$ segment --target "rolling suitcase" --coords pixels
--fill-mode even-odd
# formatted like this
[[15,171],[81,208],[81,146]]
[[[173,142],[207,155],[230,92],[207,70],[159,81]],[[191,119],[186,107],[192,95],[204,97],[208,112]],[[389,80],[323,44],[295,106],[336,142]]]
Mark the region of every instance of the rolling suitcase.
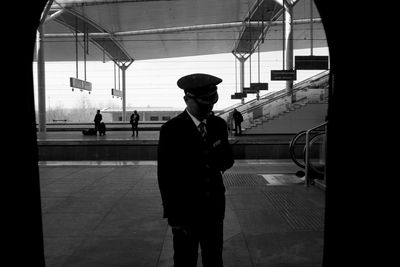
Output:
[[105,135],[106,133],[106,126],[104,122],[101,122],[99,128],[99,134],[101,135]]

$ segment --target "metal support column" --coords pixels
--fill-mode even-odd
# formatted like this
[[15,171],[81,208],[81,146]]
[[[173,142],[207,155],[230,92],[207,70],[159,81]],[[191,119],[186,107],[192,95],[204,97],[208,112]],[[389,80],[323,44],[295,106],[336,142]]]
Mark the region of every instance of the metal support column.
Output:
[[310,0],[310,51],[311,49],[310,53],[312,57],[313,55],[313,18],[314,20],[313,15],[313,0]]
[[[285,34],[285,54],[286,52],[285,61],[285,70],[293,70],[293,33],[292,29],[293,17],[293,8],[292,4],[288,3],[288,1],[284,1],[284,3],[286,7],[284,10],[285,14],[284,19],[285,28],[284,26],[285,31],[284,36]],[[293,82],[291,79],[290,81],[286,81],[286,88],[288,93],[291,94],[291,102],[295,102],[295,95],[292,94],[293,92]]]
[[126,121],[126,71],[127,67],[124,65],[121,66],[122,76],[122,121]]
[[[244,80],[244,67],[245,59],[243,58],[239,58],[240,66],[239,64],[240,68],[240,82],[239,80],[240,88],[240,92],[242,93],[245,91],[243,90],[245,81]],[[244,104],[244,98],[242,98],[241,101],[242,104]]]
[[127,64],[123,63],[119,66],[122,72],[122,121],[127,121],[126,114],[126,71],[129,66],[134,62],[132,61],[128,63],[130,64],[125,65]]
[[44,46],[43,48],[44,43],[43,38],[44,40],[43,29],[43,24],[40,24],[38,28],[38,33],[37,54],[37,64],[38,86],[38,126],[39,124],[38,131],[40,133],[46,133],[46,101],[45,78],[45,73],[44,50]]

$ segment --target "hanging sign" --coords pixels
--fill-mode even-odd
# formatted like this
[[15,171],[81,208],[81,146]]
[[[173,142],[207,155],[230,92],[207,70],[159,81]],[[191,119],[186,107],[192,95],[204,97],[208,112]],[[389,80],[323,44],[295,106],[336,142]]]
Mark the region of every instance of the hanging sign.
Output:
[[235,94],[231,95],[231,99],[241,99],[247,97],[247,93],[243,93],[237,92]]
[[327,70],[328,68],[328,56],[295,56],[295,67],[296,69],[307,70]]
[[258,93],[258,90],[254,89],[250,87],[244,87],[243,90],[244,93],[249,94],[254,94]]
[[268,90],[268,83],[250,83],[250,89],[253,90],[261,91],[262,90]]
[[114,98],[114,96],[118,97],[121,97],[122,99],[122,91],[120,90],[115,89],[111,89],[111,94]]
[[92,91],[92,83],[82,80],[76,78],[70,77],[70,87],[75,88],[82,90]]
[[297,79],[297,75],[296,70],[271,70],[271,80],[295,80]]

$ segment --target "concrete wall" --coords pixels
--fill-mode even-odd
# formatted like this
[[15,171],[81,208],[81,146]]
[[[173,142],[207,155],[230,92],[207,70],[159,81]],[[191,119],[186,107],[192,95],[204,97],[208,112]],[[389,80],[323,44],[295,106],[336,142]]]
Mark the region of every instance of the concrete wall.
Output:
[[[70,161],[89,160],[93,161],[108,160],[157,160],[157,154],[158,140],[111,140],[81,141],[42,141],[38,142],[39,161]],[[274,140],[270,141],[244,140],[232,140],[231,143],[235,159],[290,159],[289,144],[292,136],[288,136],[279,141]]]
[[309,103],[304,106],[296,110],[281,114],[276,118],[263,123],[263,124],[257,126],[249,129],[246,129],[245,134],[274,134],[278,133],[293,134],[297,133],[300,131],[308,129],[325,122],[325,117],[327,113],[327,109],[328,105],[325,103]]

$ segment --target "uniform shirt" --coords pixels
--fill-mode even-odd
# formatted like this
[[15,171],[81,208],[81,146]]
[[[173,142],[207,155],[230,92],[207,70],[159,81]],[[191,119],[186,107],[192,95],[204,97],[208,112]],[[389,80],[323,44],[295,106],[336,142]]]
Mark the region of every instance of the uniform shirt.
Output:
[[206,126],[207,122],[207,121],[208,120],[204,119],[201,121],[199,120],[194,116],[186,109],[186,111],[189,115],[193,121],[193,122],[198,130],[199,129],[199,125],[202,121]]

